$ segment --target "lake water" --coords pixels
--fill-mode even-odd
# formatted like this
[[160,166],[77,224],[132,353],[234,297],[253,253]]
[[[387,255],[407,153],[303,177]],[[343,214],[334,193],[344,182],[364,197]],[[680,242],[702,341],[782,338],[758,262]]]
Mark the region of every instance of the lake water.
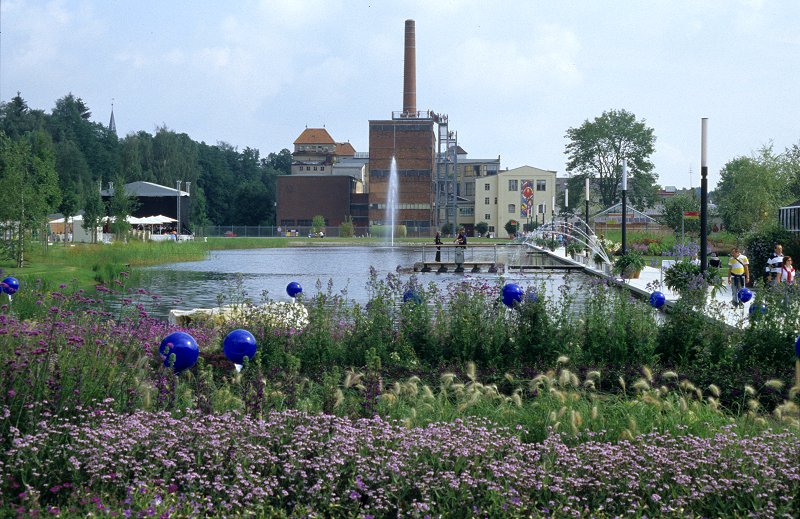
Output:
[[[333,293],[346,293],[348,299],[363,304],[369,300],[367,285],[370,267],[376,268],[379,279],[385,279],[388,273],[397,273],[404,283],[414,274],[424,285],[433,281],[443,286],[467,279],[491,280],[498,283],[512,281],[525,288],[544,286],[551,297],[555,297],[566,275],[579,282],[587,278],[586,274],[565,272],[512,274],[468,273],[415,273],[406,271],[423,258],[422,248],[418,246],[372,247],[325,247],[282,248],[214,251],[205,260],[162,265],[142,271],[142,285],[152,291],[174,300],[170,307],[180,309],[217,307],[220,294],[226,297],[225,301],[240,300],[238,293],[241,289],[248,298],[257,303],[262,301],[264,295],[275,301],[290,301],[285,289],[288,283],[296,281],[302,285],[304,298],[308,299],[317,293],[317,281],[321,283],[322,291],[326,291],[329,281],[333,284]],[[497,248],[472,249],[467,252],[467,261],[495,261],[507,264],[518,262],[519,247],[501,246]],[[426,247],[424,253],[427,260],[433,260],[433,247]],[[444,249],[442,259],[446,262],[453,249]],[[166,314],[170,308],[155,312]]]

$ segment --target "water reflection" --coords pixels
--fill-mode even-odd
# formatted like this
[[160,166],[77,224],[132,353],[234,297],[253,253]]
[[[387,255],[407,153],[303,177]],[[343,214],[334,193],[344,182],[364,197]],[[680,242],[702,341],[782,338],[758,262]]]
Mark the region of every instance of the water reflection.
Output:
[[[369,300],[367,285],[370,267],[374,267],[380,280],[390,273],[397,273],[402,282],[407,282],[414,273],[403,271],[422,259],[421,247],[332,247],[326,247],[213,251],[205,260],[162,265],[141,271],[142,286],[175,301],[173,308],[186,309],[217,306],[221,301],[226,302],[246,297],[257,303],[267,298],[280,301],[290,300],[285,290],[288,282],[297,281],[302,285],[306,299],[317,295],[317,284],[325,292],[330,282],[333,294],[345,294],[348,299],[363,304]],[[484,273],[477,274],[435,273],[415,274],[424,285],[432,281],[443,287],[451,283],[468,279],[480,279],[498,282],[512,281],[526,288],[544,285],[550,297],[558,297],[557,289],[564,284],[565,276],[570,276],[578,283],[586,278],[585,274],[556,272],[505,275]],[[510,261],[517,248],[503,248],[498,251],[489,248],[475,251],[474,260]],[[433,247],[425,249],[432,259]]]

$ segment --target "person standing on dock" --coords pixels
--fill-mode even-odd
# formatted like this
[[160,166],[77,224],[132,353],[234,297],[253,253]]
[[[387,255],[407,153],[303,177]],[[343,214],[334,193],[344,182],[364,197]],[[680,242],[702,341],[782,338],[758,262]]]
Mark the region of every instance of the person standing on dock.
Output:
[[463,227],[459,231],[455,241],[456,244],[463,246],[462,249],[466,249],[467,240],[466,233]]
[[435,261],[437,262],[441,262],[441,248],[440,246],[442,245],[441,234],[438,230],[435,235],[436,252],[435,257]]
[[732,294],[732,303],[735,308],[742,305],[738,298],[738,293],[740,289],[745,287],[749,281],[749,262],[747,257],[740,253],[739,247],[734,247],[729,258],[729,264],[728,281],[730,285]]

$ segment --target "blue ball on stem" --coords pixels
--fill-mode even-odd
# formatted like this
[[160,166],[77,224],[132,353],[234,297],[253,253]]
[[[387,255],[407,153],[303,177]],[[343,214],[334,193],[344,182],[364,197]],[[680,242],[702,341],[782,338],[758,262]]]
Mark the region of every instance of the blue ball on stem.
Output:
[[288,284],[286,288],[286,292],[290,297],[295,298],[298,294],[302,293],[302,287],[299,282],[293,281]]
[[194,366],[199,356],[199,348],[197,342],[190,334],[183,332],[174,332],[163,339],[159,348],[159,352],[165,356],[164,367],[170,367],[170,359],[171,355],[175,355],[174,363],[172,367],[175,373],[179,373]]
[[236,364],[242,364],[245,357],[252,360],[255,355],[257,347],[256,339],[249,331],[242,329],[236,329],[227,334],[223,342],[223,348],[225,356],[230,360]]

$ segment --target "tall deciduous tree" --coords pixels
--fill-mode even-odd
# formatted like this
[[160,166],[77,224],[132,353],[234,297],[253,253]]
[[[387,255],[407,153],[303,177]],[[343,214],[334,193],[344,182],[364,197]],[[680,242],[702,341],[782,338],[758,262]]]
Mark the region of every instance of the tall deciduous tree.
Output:
[[764,224],[774,223],[777,218],[777,209],[782,204],[790,201],[791,195],[789,185],[781,174],[782,158],[774,154],[772,144],[764,147],[750,157],[738,157],[726,163],[720,174],[720,181],[715,192],[720,216],[729,231],[739,233],[755,230]]
[[580,127],[567,129],[566,136],[570,141],[566,146],[565,154],[568,156],[567,171],[584,177],[588,176],[597,179],[593,184],[597,186],[601,204],[606,208],[620,200],[620,186],[622,175],[622,161],[627,158],[628,172],[628,195],[633,205],[648,205],[655,196],[654,184],[657,178],[653,172],[654,167],[649,159],[654,150],[655,138],[653,129],[646,126],[645,120],[637,121],[634,114],[625,110],[613,110],[605,112],[593,121],[586,120]]
[[677,232],[683,231],[695,233],[700,231],[700,224],[699,220],[692,219],[686,220],[683,216],[685,212],[700,212],[700,202],[697,196],[690,194],[678,194],[667,199],[664,203],[664,212],[660,222]]
[[55,166],[53,144],[48,134],[39,130],[31,133],[24,137],[12,139],[0,131],[0,191],[6,194],[0,207],[0,219],[6,227],[2,235],[5,241],[5,249],[15,261],[17,268],[24,267],[26,243],[34,231],[41,231],[46,223],[47,214],[55,209],[60,202],[61,196]]
[[789,194],[793,201],[800,199],[800,144],[796,144],[786,149],[781,158],[781,163],[779,167],[780,174],[788,187]]
[[117,177],[114,183],[114,190],[108,203],[108,212],[112,219],[111,228],[116,240],[122,240],[126,238],[130,230],[131,226],[126,219],[137,209],[137,202],[135,198],[130,196],[125,189],[125,183],[123,177]]
[[89,190],[85,195],[83,200],[84,206],[84,212],[82,226],[84,230],[90,233],[92,243],[97,243],[97,230],[101,225],[104,219],[107,215],[106,209],[101,196],[99,182],[94,188]]

